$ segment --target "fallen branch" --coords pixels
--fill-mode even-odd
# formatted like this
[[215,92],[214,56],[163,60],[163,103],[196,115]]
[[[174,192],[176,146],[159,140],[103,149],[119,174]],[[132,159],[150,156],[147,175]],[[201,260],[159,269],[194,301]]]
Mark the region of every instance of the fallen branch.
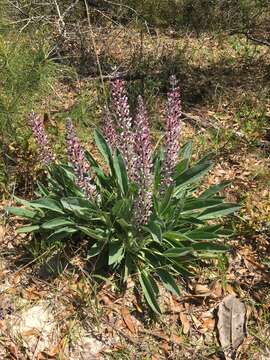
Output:
[[246,38],[261,45],[269,46],[270,48],[270,41],[263,39],[259,39],[254,37],[248,33],[245,33]]

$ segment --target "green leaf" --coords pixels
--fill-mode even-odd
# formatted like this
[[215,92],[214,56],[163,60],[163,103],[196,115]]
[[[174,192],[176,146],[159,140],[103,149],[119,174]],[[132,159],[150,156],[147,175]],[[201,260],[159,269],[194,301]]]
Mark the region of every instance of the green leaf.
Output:
[[41,226],[44,229],[53,229],[57,228],[61,226],[70,225],[74,225],[74,223],[73,222],[62,217],[59,217],[54,219],[43,223]]
[[49,176],[50,174],[49,181],[54,191],[59,192],[60,192],[63,197],[63,195],[68,196],[72,195],[74,196],[82,194],[81,190],[78,187],[75,182],[75,175],[72,167],[65,165],[57,165],[59,164],[52,166],[49,171]]
[[125,198],[123,199],[117,200],[114,204],[113,209],[112,207],[112,212],[114,216],[119,217],[127,218],[127,216],[129,216],[131,205],[130,200]]
[[54,232],[49,236],[47,240],[49,241],[53,241],[58,240],[65,238],[69,238],[72,234],[76,233],[78,230],[73,227],[66,227],[59,229]]
[[25,200],[17,197],[15,195],[14,198],[19,204],[25,205],[23,206],[27,207],[31,207],[30,201]]
[[32,208],[43,209],[47,209],[57,213],[64,214],[64,212],[60,205],[61,204],[57,201],[49,198],[41,198],[43,199],[33,200],[29,202],[29,203]]
[[103,231],[89,228],[87,227],[82,226],[78,226],[78,229],[82,232],[88,236],[93,239],[100,240],[106,240],[106,236],[103,235],[105,235]]
[[64,209],[69,212],[73,213],[76,216],[85,219],[85,218],[89,218],[91,215],[91,211],[93,211],[93,205],[89,200],[81,198],[75,197],[67,197],[61,199],[61,203]]
[[116,222],[126,231],[131,231],[132,229],[132,225],[130,224],[122,218],[121,219],[117,219]]
[[99,168],[99,164],[98,163],[89,151],[85,150],[85,156],[87,160],[92,167]]
[[221,184],[213,185],[211,186],[200,195],[199,198],[201,198],[205,199],[210,197],[214,195],[228,186],[232,182],[228,181],[224,181],[224,182],[219,183]]
[[234,234],[234,230],[231,228],[221,228],[220,230],[216,231],[216,234],[223,237],[229,237],[233,235]]
[[159,187],[161,182],[161,174],[162,162],[162,158],[164,158],[164,153],[163,149],[159,149],[156,153],[155,155],[154,164],[154,188],[156,191]]
[[178,288],[174,279],[169,272],[162,269],[158,269],[157,272],[165,288],[175,295],[180,297],[180,293],[179,288]]
[[167,208],[169,207],[172,196],[174,189],[173,185],[172,187],[171,185],[166,191],[164,195],[162,200],[161,201],[159,208],[159,214],[161,215],[166,212]]
[[241,207],[240,205],[233,203],[223,203],[221,204],[216,206],[210,207],[212,208],[207,209],[201,213],[198,217],[198,219],[203,220],[208,220],[217,218],[236,212],[234,211],[238,211]]
[[45,197],[49,195],[49,191],[43,184],[38,181],[36,182],[40,195],[43,197]]
[[185,233],[188,237],[189,238],[195,241],[200,240],[213,240],[217,238],[218,236],[218,235],[212,232],[208,232],[200,230],[201,229],[198,229]]
[[131,255],[127,253],[125,259],[124,276],[123,280],[125,283],[128,279],[129,275],[133,272],[135,267],[134,263],[132,259],[132,255]]
[[205,199],[201,200],[195,199],[194,200],[188,201],[185,203],[183,208],[182,213],[195,211],[195,210],[212,207],[221,203],[221,200],[219,199]]
[[7,207],[6,210],[9,214],[13,214],[13,215],[21,217],[28,218],[32,219],[36,217],[37,213],[33,211],[24,208],[12,207]]
[[95,142],[100,152],[108,164],[110,164],[112,157],[111,150],[102,134],[96,129],[94,131],[94,136]]
[[177,173],[173,176],[176,177],[181,174],[188,169],[188,159],[184,159],[178,163],[175,168],[175,173]]
[[119,240],[115,240],[117,241],[111,241],[113,242],[109,243],[109,256],[108,265],[117,264],[119,264],[122,260],[124,256],[124,249],[123,242]]
[[149,279],[149,275],[150,276],[144,269],[140,274],[139,276],[139,280],[144,294],[146,300],[148,304],[155,313],[160,314],[161,314],[161,312],[160,308],[156,299],[157,295],[157,294],[154,290],[152,283]]
[[223,225],[219,224],[214,224],[216,225],[208,225],[200,227],[198,230],[208,232],[214,233],[219,232],[217,231],[223,228]]
[[208,162],[212,162],[213,158],[214,158],[215,154],[214,152],[210,152],[208,153],[201,158],[197,163],[198,165],[204,163]]
[[189,240],[189,238],[185,233],[181,233],[173,231],[167,231],[169,232],[165,232],[163,235],[164,238],[170,240],[178,240],[180,241],[185,240]]
[[180,175],[176,177],[175,181],[176,185],[176,193],[183,187],[195,182],[208,172],[211,168],[213,163],[209,162],[203,162],[192,167],[184,172]]
[[38,225],[33,225],[31,226],[27,226],[21,227],[18,229],[16,231],[17,234],[24,233],[29,233],[34,232],[40,229],[40,226]]
[[228,251],[229,247],[222,244],[220,244],[209,242],[204,242],[202,243],[198,243],[192,244],[192,248],[196,251],[214,252],[224,252]]
[[[109,166],[110,170],[110,173],[114,179],[115,175],[116,176],[114,167],[112,153],[110,148],[102,134],[96,129],[94,133],[95,141],[97,146],[99,150],[103,156],[105,160]],[[95,167],[101,168],[97,165],[99,164],[97,162]],[[93,162],[93,160],[89,158],[90,164],[92,160]]]
[[191,247],[180,247],[176,248],[171,248],[162,253],[165,257],[174,258],[182,257],[187,255],[188,254],[192,253],[192,251],[193,251]]
[[162,241],[162,231],[160,225],[156,222],[155,221],[151,221],[148,225],[143,227],[143,229],[150,233],[154,241],[158,242]]
[[182,146],[180,150],[180,157],[189,162],[191,160],[193,144],[192,140],[189,141]]
[[120,187],[122,194],[126,195],[128,191],[128,178],[126,169],[124,161],[120,152],[117,150],[115,153],[113,160],[114,168],[116,175],[118,184]]
[[101,253],[103,251],[106,244],[107,243],[101,242],[96,242],[89,250],[87,256],[87,258],[90,258],[95,257]]
[[174,270],[179,274],[180,274],[185,277],[190,277],[194,275],[194,274],[187,269],[181,264],[177,263],[174,259],[170,259],[172,265],[171,265]]

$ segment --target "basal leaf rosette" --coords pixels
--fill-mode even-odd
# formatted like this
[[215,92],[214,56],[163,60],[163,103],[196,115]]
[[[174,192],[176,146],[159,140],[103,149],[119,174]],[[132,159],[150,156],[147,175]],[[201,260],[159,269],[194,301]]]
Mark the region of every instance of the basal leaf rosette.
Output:
[[[18,233],[32,233],[35,238],[50,245],[60,243],[66,246],[80,244],[80,240],[88,240],[88,260],[95,264],[100,259],[108,271],[120,274],[124,284],[131,275],[140,284],[145,300],[152,310],[157,313],[161,312],[158,300],[160,283],[173,294],[179,296],[179,276],[191,276],[198,263],[203,259],[211,259],[228,250],[223,240],[233,232],[223,226],[223,218],[232,214],[239,209],[239,205],[225,202],[219,192],[228,186],[229,182],[213,185],[198,195],[199,185],[213,165],[209,154],[196,163],[191,163],[192,141],[188,142],[181,147],[179,142],[181,109],[180,90],[174,77],[172,80],[167,102],[167,114],[165,124],[165,143],[158,149],[153,151],[148,115],[143,99],[139,96],[135,116],[131,116],[124,81],[118,78],[112,85],[113,100],[111,109],[107,108],[104,119],[103,133],[97,129],[94,132],[95,142],[102,158],[101,162],[83,148],[77,136],[71,118],[66,122],[67,163],[57,163],[40,118],[32,113],[30,123],[39,149],[45,148],[43,163],[46,168],[47,180],[43,183],[37,182],[37,198],[29,201],[16,199],[22,206],[7,208],[8,212],[24,219],[25,224],[18,229]],[[105,169],[101,164],[106,163]]]

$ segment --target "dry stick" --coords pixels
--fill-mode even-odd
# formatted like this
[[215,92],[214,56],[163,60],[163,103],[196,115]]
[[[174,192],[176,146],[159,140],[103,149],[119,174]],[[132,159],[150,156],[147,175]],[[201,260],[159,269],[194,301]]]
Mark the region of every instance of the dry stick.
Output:
[[63,20],[64,19],[66,15],[70,12],[70,10],[78,4],[79,0],[75,0],[64,12],[62,15]]
[[255,38],[251,35],[249,33],[245,33],[245,35],[247,39],[257,43],[261,45],[269,46],[270,48],[270,41],[263,39],[259,39]]
[[17,10],[18,10],[22,15],[27,16],[29,15],[23,11],[20,7],[12,2],[13,1],[6,0],[8,4],[9,4],[15,8]]
[[[197,127],[202,127],[206,129],[212,129],[216,131],[224,130],[224,127],[222,127],[218,125],[213,123],[212,121],[203,119],[199,116],[195,116],[188,113],[182,112],[182,116],[185,117],[181,120],[187,120],[192,126]],[[247,142],[248,142],[248,140],[246,136],[243,132],[230,129],[230,130],[233,134],[235,136]]]
[[[90,32],[91,39],[96,57],[97,64],[101,81],[105,99],[107,103],[106,91],[101,66],[99,59],[97,48],[95,40],[91,22],[90,17],[89,8],[87,2],[87,0],[84,0],[85,7],[86,9],[88,24]],[[107,104],[106,104],[107,106],[109,105]]]

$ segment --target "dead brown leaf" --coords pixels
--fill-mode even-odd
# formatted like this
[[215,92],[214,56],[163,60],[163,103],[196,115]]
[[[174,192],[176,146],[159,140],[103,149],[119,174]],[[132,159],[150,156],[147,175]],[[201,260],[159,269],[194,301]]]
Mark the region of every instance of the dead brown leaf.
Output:
[[197,330],[198,329],[202,326],[202,324],[198,318],[193,314],[190,314],[190,316]]
[[238,299],[233,295],[229,295],[223,299],[219,306],[218,313],[218,321],[217,328],[218,326],[219,339],[225,355],[226,359],[230,359],[233,353],[239,346],[243,341],[245,337],[246,315],[246,308],[244,304]]
[[160,349],[162,349],[167,355],[169,352],[170,347],[167,341],[163,341],[160,345]]
[[200,297],[206,297],[211,295],[211,291],[207,286],[200,284],[196,284],[194,288],[194,292],[195,296]]
[[171,342],[177,345],[180,345],[183,341],[182,337],[178,336],[180,335],[173,334],[171,337]]
[[55,357],[64,350],[65,344],[65,338],[62,338],[57,345],[56,345],[49,351],[43,354],[47,354],[45,355],[53,358],[54,357]]
[[184,312],[180,312],[179,317],[183,327],[183,332],[185,335],[189,333],[190,329],[190,324],[189,320],[187,316]]
[[4,241],[4,237],[5,237],[6,230],[4,226],[0,226],[0,242]]
[[36,289],[29,287],[31,288],[23,289],[21,293],[21,294],[24,299],[35,301],[35,300],[39,300],[42,296],[42,292],[36,290]]
[[211,297],[217,299],[222,297],[223,293],[223,291],[220,281],[216,281],[211,284]]
[[15,359],[18,360],[19,358],[19,353],[17,345],[13,343],[10,343],[7,348],[8,348],[9,354],[11,355],[11,359]]
[[128,309],[126,307],[122,307],[124,308],[121,308],[121,314],[124,321],[127,327],[131,333],[135,334],[137,333],[137,329]]
[[25,337],[33,336],[40,337],[41,335],[40,331],[38,329],[32,328],[28,330],[27,330],[23,332],[22,331],[22,336]]
[[207,319],[203,319],[202,324],[200,331],[200,333],[205,333],[209,331],[213,331],[215,327],[215,320],[212,318],[205,318]]

